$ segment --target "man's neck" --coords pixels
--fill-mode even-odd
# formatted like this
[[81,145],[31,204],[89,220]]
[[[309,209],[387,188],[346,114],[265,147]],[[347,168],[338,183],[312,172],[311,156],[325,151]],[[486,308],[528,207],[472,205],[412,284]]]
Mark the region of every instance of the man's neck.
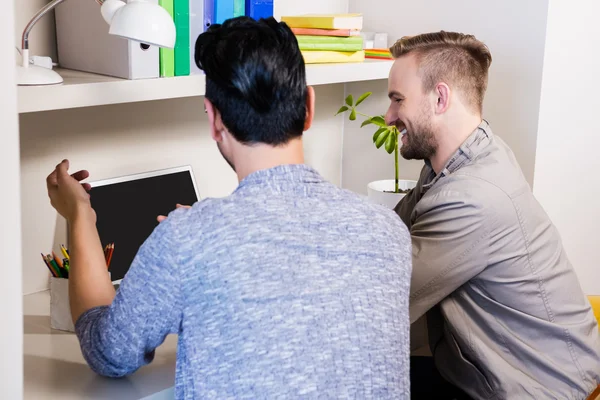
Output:
[[477,128],[481,124],[482,120],[481,116],[474,116],[471,118],[465,119],[465,120],[447,125],[448,129],[442,132],[438,135],[438,147],[435,155],[429,160],[436,175],[440,173],[451,158],[465,141]]
[[240,182],[246,177],[256,171],[268,169],[281,165],[298,164],[304,164],[303,144],[301,136],[300,138],[293,139],[284,145],[276,147],[264,144],[259,144],[251,146],[240,146],[237,151],[235,163],[237,176]]

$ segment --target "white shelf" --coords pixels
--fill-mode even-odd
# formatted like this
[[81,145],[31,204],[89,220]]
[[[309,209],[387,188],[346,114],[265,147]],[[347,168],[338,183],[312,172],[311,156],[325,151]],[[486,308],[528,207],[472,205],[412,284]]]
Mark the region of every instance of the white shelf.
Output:
[[78,399],[95,400],[108,399],[131,400],[135,399],[154,400],[165,400],[174,398],[177,339],[177,335],[168,335],[164,343],[156,349],[154,361],[148,365],[141,368],[135,373],[124,379],[106,379],[92,372],[83,357],[78,340],[74,333],[54,330],[50,328],[50,295],[48,291],[23,296],[23,400],[54,399]]
[[[64,69],[57,69],[58,73],[64,78],[64,83],[60,85],[48,86],[18,87],[18,105],[19,113],[26,113],[84,107],[189,97],[205,95],[205,75],[196,75],[181,77],[134,80],[128,80]],[[320,85],[353,82],[369,80],[387,79],[393,60],[366,60],[360,63],[334,64],[315,64],[307,65],[307,84],[312,85]]]

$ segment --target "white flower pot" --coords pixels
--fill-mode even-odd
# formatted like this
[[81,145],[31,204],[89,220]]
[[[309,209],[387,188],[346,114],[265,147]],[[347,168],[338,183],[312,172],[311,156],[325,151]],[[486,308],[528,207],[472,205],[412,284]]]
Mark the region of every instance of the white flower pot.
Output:
[[[368,196],[369,200],[375,203],[380,204],[391,209],[393,209],[405,195],[405,193],[394,193],[395,179],[390,179],[388,180],[382,180],[370,182],[368,185]],[[408,190],[414,188],[416,185],[417,181],[413,180],[398,180],[399,189],[404,190]]]

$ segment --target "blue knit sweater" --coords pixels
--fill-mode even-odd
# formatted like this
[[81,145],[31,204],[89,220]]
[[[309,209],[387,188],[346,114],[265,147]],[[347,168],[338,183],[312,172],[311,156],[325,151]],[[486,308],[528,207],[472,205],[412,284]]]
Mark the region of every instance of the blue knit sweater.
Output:
[[154,351],[170,333],[178,334],[175,394],[178,399],[409,399],[409,327],[408,304],[411,267],[411,249],[409,232],[395,213],[327,182],[315,171],[306,165],[286,165],[256,172],[245,178],[229,197],[199,201],[190,209],[176,209],[156,229],[141,247],[112,304],[88,310],[76,322],[76,331],[84,356],[92,369],[102,375],[116,377],[132,373],[153,359]]

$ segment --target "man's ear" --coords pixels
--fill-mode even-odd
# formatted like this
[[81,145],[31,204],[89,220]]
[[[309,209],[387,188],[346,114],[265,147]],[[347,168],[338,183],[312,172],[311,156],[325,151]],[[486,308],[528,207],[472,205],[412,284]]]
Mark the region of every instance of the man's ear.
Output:
[[315,95],[314,88],[310,86],[307,86],[306,105],[306,115],[304,125],[304,131],[307,131],[311,127],[314,116],[315,100]]
[[435,107],[435,114],[442,114],[446,112],[449,108],[450,104],[451,91],[449,87],[446,83],[441,82],[436,85],[435,90],[435,96],[437,97]]
[[211,136],[216,142],[220,142],[223,140],[222,136],[222,132],[224,128],[220,113],[214,106],[212,102],[205,97],[204,100],[204,105],[205,111],[208,117]]

